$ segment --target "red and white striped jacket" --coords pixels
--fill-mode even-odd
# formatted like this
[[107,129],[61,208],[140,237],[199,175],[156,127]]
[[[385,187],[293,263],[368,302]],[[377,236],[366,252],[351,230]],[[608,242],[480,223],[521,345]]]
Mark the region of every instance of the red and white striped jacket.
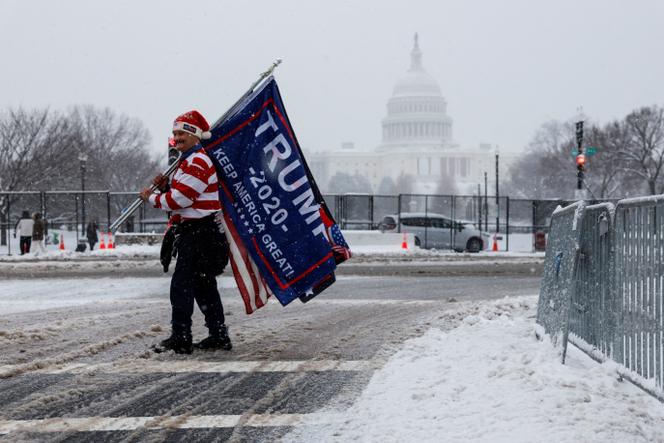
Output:
[[218,180],[215,168],[207,153],[201,146],[197,145],[188,152],[184,154],[171,181],[169,191],[161,194],[152,194],[149,198],[149,202],[156,208],[174,212],[173,216],[182,220],[193,219],[199,219],[216,212],[221,209],[218,193]]

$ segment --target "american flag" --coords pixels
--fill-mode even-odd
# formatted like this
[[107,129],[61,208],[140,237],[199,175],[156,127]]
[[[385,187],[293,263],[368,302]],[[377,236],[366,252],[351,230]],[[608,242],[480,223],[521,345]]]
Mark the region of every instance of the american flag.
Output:
[[[230,255],[230,262],[238,288],[245,306],[246,313],[250,314],[266,305],[269,299],[273,294],[262,277],[259,270],[242,242],[230,216],[225,214],[219,217],[229,243]],[[325,224],[331,223],[326,229],[327,236],[331,246],[337,264],[349,259],[352,255],[350,249],[343,236],[338,224],[324,215],[323,220]],[[335,280],[333,274],[330,281],[319,282],[320,288],[325,288]],[[318,288],[311,288],[316,294],[323,290]]]
[[349,246],[346,242],[342,234],[339,226],[331,217],[326,209],[321,205],[319,210],[321,218],[326,229],[327,237],[332,249],[336,263],[339,264],[349,259],[352,255]]
[[230,217],[224,213],[220,220],[225,231],[227,239],[229,243],[230,255],[230,262],[238,288],[244,303],[247,314],[251,314],[256,310],[266,305],[269,297],[273,295],[248,252],[240,239],[238,232]]
[[335,223],[330,226],[326,228],[328,234],[328,238],[331,244],[332,248],[337,264],[349,259],[352,255],[349,247],[342,235],[340,228],[338,224]]

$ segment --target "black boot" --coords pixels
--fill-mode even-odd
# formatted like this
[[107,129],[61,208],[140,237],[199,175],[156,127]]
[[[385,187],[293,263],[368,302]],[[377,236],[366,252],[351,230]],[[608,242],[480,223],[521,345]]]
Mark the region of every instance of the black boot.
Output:
[[201,341],[193,345],[196,349],[211,350],[216,350],[220,349],[228,351],[232,349],[232,344],[228,335],[228,328],[224,325],[214,327],[209,329],[209,336]]
[[178,354],[191,354],[193,351],[191,332],[177,332],[173,331],[170,337],[161,341],[158,345],[154,347],[155,352],[160,353],[171,350]]

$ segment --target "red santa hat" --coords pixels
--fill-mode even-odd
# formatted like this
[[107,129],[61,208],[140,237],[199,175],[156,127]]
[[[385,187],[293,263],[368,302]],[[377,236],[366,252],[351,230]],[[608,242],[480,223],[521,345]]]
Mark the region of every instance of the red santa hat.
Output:
[[203,116],[197,110],[192,110],[181,115],[176,118],[173,124],[173,131],[179,130],[189,133],[201,139],[207,139],[211,138],[210,126]]

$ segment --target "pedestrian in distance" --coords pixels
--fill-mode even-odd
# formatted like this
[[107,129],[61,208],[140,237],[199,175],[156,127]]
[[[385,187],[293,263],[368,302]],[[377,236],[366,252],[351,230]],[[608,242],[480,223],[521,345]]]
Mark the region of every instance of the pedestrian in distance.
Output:
[[25,210],[22,213],[21,218],[17,222],[14,228],[14,237],[16,238],[18,231],[19,235],[20,256],[30,252],[34,224],[34,220],[30,215],[29,211]]
[[35,212],[33,215],[34,225],[33,223],[32,238],[32,244],[35,250],[35,255],[39,255],[41,253],[46,253],[45,242],[46,229],[46,225],[45,221],[42,217],[41,213]]
[[88,243],[91,251],[93,250],[95,245],[98,241],[98,236],[97,232],[99,228],[96,219],[92,219],[88,224],[86,228],[86,234]]
[[[165,237],[172,239],[173,255],[177,257],[170,288],[170,300],[172,309],[170,337],[162,341],[155,348],[156,353],[171,350],[177,353],[190,354],[194,348],[209,350],[231,350],[232,346],[225,323],[224,312],[216,280],[228,262],[229,246],[217,220],[221,207],[218,194],[218,179],[212,162],[199,141],[210,137],[209,124],[199,112],[194,110],[177,117],[173,125],[174,146],[181,155],[178,165],[171,180],[160,174],[153,179],[153,183],[161,193],[153,193],[149,187],[140,192],[141,198],[156,208],[173,213],[168,221],[170,226]],[[191,328],[194,300],[204,316],[210,336],[193,345]],[[165,272],[168,264],[164,264]]]

